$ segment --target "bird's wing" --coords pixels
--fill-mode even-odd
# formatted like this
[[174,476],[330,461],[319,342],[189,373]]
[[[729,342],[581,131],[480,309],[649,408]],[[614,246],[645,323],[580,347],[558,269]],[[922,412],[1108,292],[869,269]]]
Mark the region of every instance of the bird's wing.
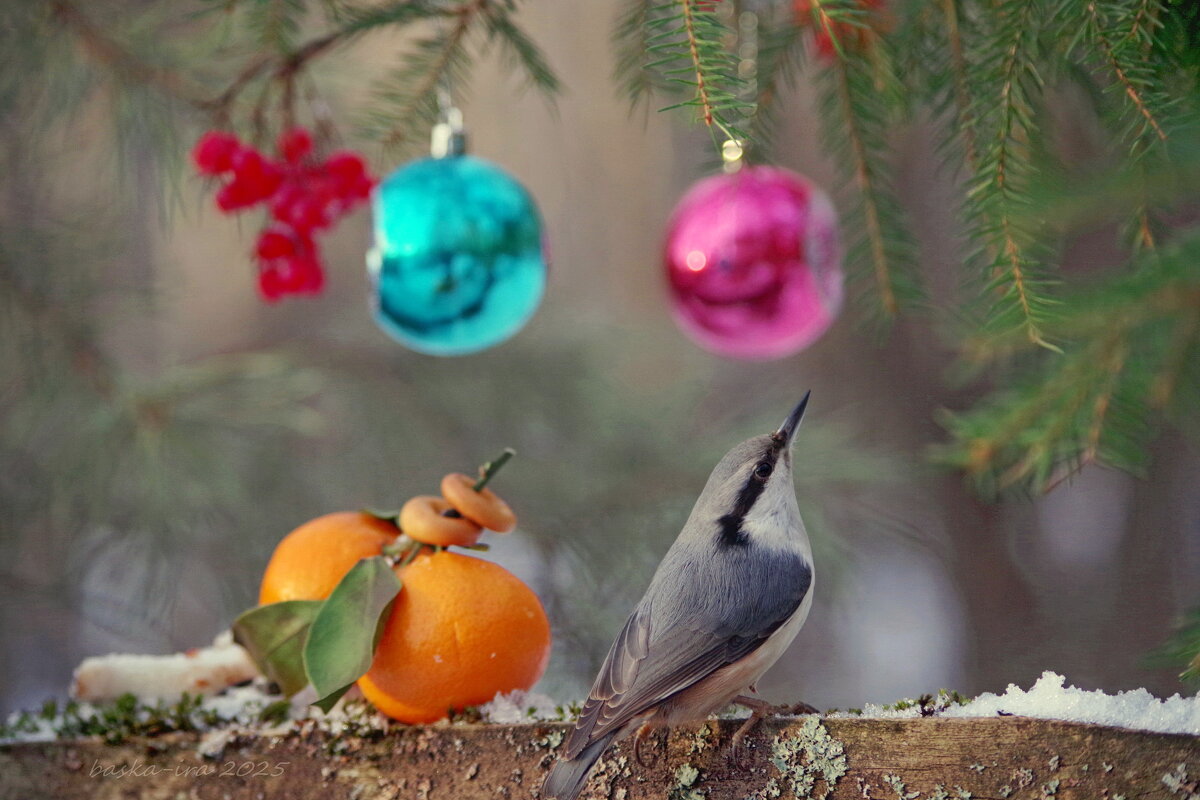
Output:
[[[591,742],[623,726],[662,701],[754,651],[797,610],[811,584],[811,568],[801,555],[776,552],[762,564],[749,558],[743,548],[731,548],[717,558],[694,558],[685,553],[667,553],[674,562],[668,570],[666,558],[647,592],[612,645],[565,749],[566,758],[573,758]],[[660,579],[660,575],[674,576],[672,580]]]

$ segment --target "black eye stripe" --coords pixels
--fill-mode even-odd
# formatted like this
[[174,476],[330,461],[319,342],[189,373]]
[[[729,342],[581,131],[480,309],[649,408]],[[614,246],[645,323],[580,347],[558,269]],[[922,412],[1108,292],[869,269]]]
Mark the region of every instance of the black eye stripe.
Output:
[[[739,492],[731,513],[723,516],[718,520],[720,531],[720,543],[725,546],[747,544],[748,536],[741,528],[743,520],[765,488],[767,481],[781,453],[781,447],[772,447],[751,470],[749,475]],[[763,466],[767,467],[765,475],[759,475],[758,471]]]

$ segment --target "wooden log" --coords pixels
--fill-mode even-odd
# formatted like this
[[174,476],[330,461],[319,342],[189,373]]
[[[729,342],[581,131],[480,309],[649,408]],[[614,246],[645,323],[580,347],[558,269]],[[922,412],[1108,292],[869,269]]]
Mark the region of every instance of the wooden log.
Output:
[[[722,721],[674,731],[643,748],[643,757],[655,760],[646,767],[637,763],[629,741],[609,751],[597,766],[583,798],[615,800],[762,800],[793,797],[853,800],[1200,800],[1200,737],[1151,733],[1028,718],[824,719],[803,717],[767,719],[752,738],[744,766],[729,763],[727,743],[738,722]],[[111,745],[95,742],[20,743],[0,746],[0,800],[120,800],[312,799],[349,800],[533,798],[571,726],[559,723],[517,725],[476,724],[395,728],[362,736],[303,730],[277,737],[233,734],[215,754],[201,755],[201,744],[213,751],[213,735],[175,734]]]

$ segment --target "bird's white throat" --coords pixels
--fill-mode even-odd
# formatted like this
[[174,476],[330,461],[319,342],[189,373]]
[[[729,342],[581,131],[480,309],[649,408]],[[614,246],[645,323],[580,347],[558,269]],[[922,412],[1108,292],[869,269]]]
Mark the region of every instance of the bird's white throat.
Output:
[[801,554],[811,566],[812,560],[811,545],[802,521],[794,491],[791,486],[781,482],[785,477],[790,485],[790,476],[775,476],[745,516],[741,528],[757,545],[777,550]]

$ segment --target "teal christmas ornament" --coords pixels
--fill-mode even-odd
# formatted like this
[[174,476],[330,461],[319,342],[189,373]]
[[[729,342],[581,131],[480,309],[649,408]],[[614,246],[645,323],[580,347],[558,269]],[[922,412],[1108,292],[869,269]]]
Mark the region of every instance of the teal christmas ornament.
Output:
[[539,210],[527,190],[497,165],[462,153],[461,134],[456,129],[437,148],[438,131],[435,127],[435,154],[439,148],[446,155],[412,161],[383,180],[373,194],[374,246],[367,259],[374,290],[373,304],[377,322],[389,335],[413,350],[437,356],[461,355],[479,351],[507,340],[523,327],[536,310],[544,292],[547,268]]

